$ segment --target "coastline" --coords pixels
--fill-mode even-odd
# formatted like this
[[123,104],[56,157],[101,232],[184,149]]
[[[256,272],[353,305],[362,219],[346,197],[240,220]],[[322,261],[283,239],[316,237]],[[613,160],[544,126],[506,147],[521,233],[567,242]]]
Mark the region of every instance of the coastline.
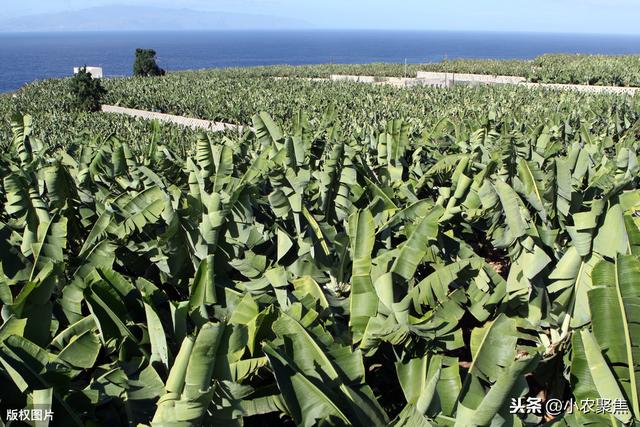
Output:
[[167,70],[175,71],[275,65],[287,63],[293,65],[392,63],[420,64],[467,58],[506,60],[514,59],[525,60],[547,53],[626,54],[640,53],[640,36],[605,35],[438,31],[375,31],[306,30],[298,31],[107,32],[55,33],[0,33],[0,92],[16,89],[25,83],[39,79],[69,76],[74,66],[87,65],[102,66],[107,76],[125,76],[131,73],[134,52],[137,47],[152,47],[157,51],[160,65]]

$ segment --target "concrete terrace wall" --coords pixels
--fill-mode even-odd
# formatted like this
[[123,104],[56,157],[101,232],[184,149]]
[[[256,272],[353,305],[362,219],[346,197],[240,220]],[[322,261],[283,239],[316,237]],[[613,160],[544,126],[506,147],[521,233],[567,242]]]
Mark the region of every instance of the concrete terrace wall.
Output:
[[515,76],[499,76],[475,74],[453,73],[431,72],[417,72],[417,78],[435,81],[441,81],[444,85],[457,84],[518,84],[526,82],[526,78]]
[[571,90],[586,93],[599,93],[620,94],[635,95],[640,88],[628,87],[606,86],[598,86],[567,84],[534,83],[528,82],[525,77],[509,76],[499,76],[474,74],[452,73],[426,72],[417,72],[417,78],[435,82],[439,82],[449,87],[455,84],[467,84],[471,85],[476,84],[507,84],[518,85],[530,88],[540,88],[558,90]]
[[422,78],[412,78],[408,79],[405,79],[405,83],[404,85],[408,87],[419,86],[444,87],[451,87],[453,84],[453,82],[442,79]]
[[[92,78],[96,79],[103,78],[103,69],[100,67],[92,67],[86,66],[86,71],[91,74]],[[81,67],[74,67],[74,75],[78,73]]]
[[456,84],[517,84],[526,82],[526,79],[521,77],[480,75],[470,74],[460,74],[433,72],[418,72],[416,78],[386,77],[347,75],[331,75],[329,80],[336,81],[346,81],[363,83],[382,84],[386,84],[400,87],[425,85],[426,86],[450,87]]
[[220,132],[228,130],[243,131],[244,127],[240,125],[218,122],[186,117],[167,114],[134,109],[108,105],[102,105],[102,112],[121,114],[139,118],[177,124],[195,129],[202,129],[214,132]]
[[478,85],[482,84],[499,85],[515,85],[535,89],[568,90],[584,93],[637,95],[640,88],[634,87],[598,86],[563,84],[529,83],[524,77],[510,76],[500,76],[473,74],[443,73],[436,72],[417,72],[417,78],[384,77],[344,75],[330,75],[330,81],[347,81],[376,84],[390,85],[400,87],[425,86],[450,87],[456,85]]
[[583,93],[608,94],[616,94],[633,95],[637,94],[640,88],[634,87],[607,86],[587,85],[561,84],[539,83],[521,83],[522,86],[534,88],[541,88],[557,90],[571,90]]
[[331,75],[329,80],[334,81],[344,81],[373,84],[390,85],[400,87],[423,86],[433,86],[446,87],[447,83],[443,80],[435,79],[424,79],[414,78],[394,77],[372,76],[342,75]]
[[346,75],[331,75],[329,80],[336,81],[346,81],[364,83],[375,83],[377,78],[373,76],[368,76]]

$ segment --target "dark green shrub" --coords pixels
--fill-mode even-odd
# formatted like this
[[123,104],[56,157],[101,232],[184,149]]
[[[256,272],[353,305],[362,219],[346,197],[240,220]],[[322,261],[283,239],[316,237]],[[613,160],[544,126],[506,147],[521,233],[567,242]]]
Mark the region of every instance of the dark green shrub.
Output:
[[86,71],[86,67],[82,67],[77,74],[76,73],[70,82],[70,91],[74,97],[74,107],[79,110],[92,112],[100,110],[101,100],[103,96],[108,92],[103,88],[99,79],[93,79],[91,73]]
[[156,62],[156,51],[152,49],[144,49],[138,48],[136,51],[136,55],[133,70],[133,75],[136,76],[146,77],[151,76],[161,76],[165,74],[165,70],[159,67]]

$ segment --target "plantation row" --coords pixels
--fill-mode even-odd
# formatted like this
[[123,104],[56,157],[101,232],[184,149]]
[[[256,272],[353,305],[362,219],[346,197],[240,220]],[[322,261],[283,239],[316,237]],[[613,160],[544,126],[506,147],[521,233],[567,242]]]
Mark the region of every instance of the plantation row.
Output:
[[[133,150],[139,151],[143,150],[155,141],[162,141],[184,155],[197,135],[196,131],[176,125],[155,123],[125,116],[80,112],[62,108],[50,98],[66,94],[62,86],[60,91],[50,92],[46,95],[39,91],[43,98],[33,102],[18,103],[15,98],[0,95],[0,150],[6,151],[12,139],[11,118],[17,111],[31,112],[35,114],[32,130],[45,147],[57,148],[78,145],[88,138],[105,137],[111,135],[129,141]],[[29,89],[22,89],[21,95],[30,91]]]
[[[402,89],[391,87],[344,83],[293,80],[205,78],[197,74],[172,74],[166,77],[151,79],[108,79],[104,83],[108,90],[105,103],[146,110],[239,124],[250,124],[254,111],[271,111],[289,127],[298,110],[305,109],[314,125],[319,125],[333,117],[337,117],[345,134],[362,136],[385,127],[388,120],[403,118],[409,125],[411,134],[417,137],[439,126],[453,126],[460,138],[482,127],[500,132],[506,130],[526,134],[541,125],[547,125],[568,141],[578,138],[583,130],[617,140],[625,133],[637,133],[640,108],[637,99],[611,95],[590,95],[508,87],[456,87],[449,89],[421,87]],[[113,131],[126,140],[139,140],[142,147],[149,141],[150,125],[129,119],[97,114],[76,113],[73,108],[67,80],[51,80],[27,85],[13,96],[0,97],[0,107],[6,122],[0,129],[8,137],[10,133],[9,118],[14,110],[33,113],[35,122],[34,132],[48,145],[65,144],[85,127],[106,135]],[[163,126],[159,129],[165,142],[174,141],[183,148],[194,139],[193,131]]]
[[[612,104],[625,105],[621,108],[635,110],[637,102],[610,95],[592,97],[578,94],[510,87],[455,87],[450,89],[427,87],[403,88],[347,83],[291,80],[251,79],[210,79],[188,75],[173,75],[147,82],[142,79],[113,79],[105,83],[110,92],[104,102],[129,107],[213,120],[218,120],[241,124],[249,123],[253,112],[263,110],[272,111],[280,117],[290,118],[302,107],[314,118],[321,117],[329,105],[333,105],[337,114],[347,120],[356,127],[363,123],[403,117],[411,118],[417,128],[431,126],[443,117],[458,120],[477,120],[491,112],[502,117],[508,116],[533,122],[543,120],[556,113],[577,119],[589,115],[595,110],[594,116],[608,115],[604,110],[610,109]],[[595,117],[595,121],[605,122],[606,118]]]
[[325,64],[321,65],[264,67],[238,69],[236,68],[190,72],[183,72],[178,74],[194,74],[204,77],[262,77],[277,76],[300,77],[328,77],[332,74],[338,74],[409,77],[415,77],[418,71],[430,71],[498,75],[519,76],[527,78],[530,82],[618,86],[640,86],[640,55],[625,55],[617,56],[548,54],[537,57],[533,60],[505,60],[471,59],[446,60],[438,63],[422,64],[395,64],[381,63],[354,65],[350,64]]
[[[256,133],[199,136],[192,142],[151,137],[148,144],[92,132],[62,133],[55,145],[38,140],[38,118],[15,116],[0,155],[0,294],[4,309],[0,329],[0,410],[50,404],[63,425],[252,425],[463,426],[488,425],[533,426],[548,420],[553,426],[623,425],[640,419],[639,389],[640,221],[638,109],[633,100],[563,94],[527,93],[485,88],[448,91],[401,91],[352,85],[312,85],[300,82],[256,83],[245,91],[229,82],[229,109],[245,122],[249,107],[271,98],[282,122],[262,113],[251,118]],[[628,403],[627,413],[510,414],[511,398],[541,397],[545,400],[613,399]],[[10,101],[40,107],[65,101],[38,95],[50,82]],[[143,102],[164,96],[168,78],[150,81],[147,91],[130,94]],[[113,97],[117,85],[137,84],[135,80],[117,80],[110,89]],[[57,112],[53,105],[45,122],[54,124]],[[221,103],[212,87],[210,108]],[[308,101],[309,116],[297,108]],[[188,91],[173,98],[195,99]],[[249,92],[260,98],[242,103]],[[406,113],[410,120],[390,119]]]
[[521,76],[532,82],[567,84],[616,86],[640,86],[640,55],[613,56],[595,55],[571,55],[549,54],[537,57],[534,61],[511,60],[507,61],[493,60],[457,60],[428,65],[426,71],[438,71],[480,74]]

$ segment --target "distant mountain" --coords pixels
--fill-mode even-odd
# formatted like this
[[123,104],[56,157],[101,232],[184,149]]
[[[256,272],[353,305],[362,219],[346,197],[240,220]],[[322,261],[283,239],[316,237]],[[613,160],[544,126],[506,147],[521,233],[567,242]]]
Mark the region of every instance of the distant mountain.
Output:
[[121,31],[182,30],[215,30],[300,29],[309,27],[307,22],[274,16],[220,12],[208,12],[185,9],[175,9],[121,5],[112,5],[58,13],[32,15],[6,20],[0,19],[0,32],[34,32],[79,31]]

